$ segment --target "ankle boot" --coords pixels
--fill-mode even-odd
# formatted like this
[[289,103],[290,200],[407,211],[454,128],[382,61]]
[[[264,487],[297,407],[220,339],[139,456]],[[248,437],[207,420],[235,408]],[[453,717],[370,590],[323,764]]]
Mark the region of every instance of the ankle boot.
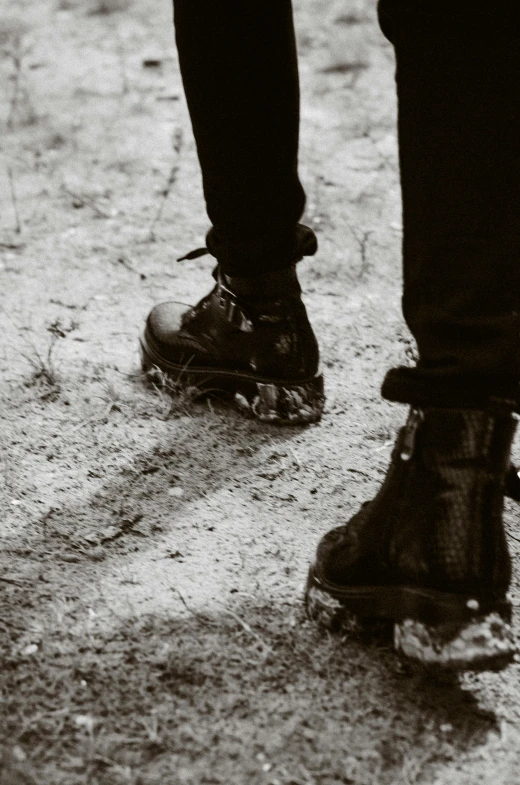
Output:
[[502,521],[504,488],[511,446],[516,424],[511,413],[495,414],[480,410],[427,408],[412,409],[407,423],[397,438],[387,476],[378,494],[346,524],[327,533],[319,543],[315,562],[311,567],[305,595],[309,616],[331,628],[345,627],[354,620],[385,619],[394,623],[395,646],[401,653],[424,664],[457,669],[500,668],[512,660],[515,649],[510,623],[511,607],[506,595],[511,577],[511,564]]
[[228,395],[260,421],[283,424],[304,424],[319,421],[324,405],[323,378],[319,370],[318,346],[301,299],[301,292],[294,265],[286,269],[251,278],[227,277],[217,268],[214,274],[216,284],[212,291],[196,305],[188,310],[173,301],[155,306],[148,317],[141,341],[142,367],[147,372],[158,369],[170,379],[170,390],[175,391],[188,386],[203,394]]

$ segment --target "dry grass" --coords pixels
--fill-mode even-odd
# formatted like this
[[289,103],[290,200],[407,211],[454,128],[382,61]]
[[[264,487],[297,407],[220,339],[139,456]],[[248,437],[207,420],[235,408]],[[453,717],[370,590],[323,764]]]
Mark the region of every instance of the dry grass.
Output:
[[[195,613],[185,618],[149,617],[114,621],[109,631],[79,602],[54,607],[41,627],[19,637],[15,625],[3,636],[1,669],[3,693],[1,743],[12,772],[24,773],[40,785],[130,784],[135,785],[230,783],[258,785],[337,785],[348,783],[419,783],[431,763],[448,760],[483,737],[493,726],[493,717],[481,712],[456,685],[440,685],[405,673],[384,645],[324,637],[304,618],[299,603],[237,604],[218,614]],[[444,723],[454,727],[450,737],[440,744],[434,727]],[[22,590],[10,587],[11,600],[23,601]]]
[[46,331],[49,335],[46,348],[43,349],[37,346],[34,335],[30,332],[26,335],[20,331],[20,337],[27,350],[20,352],[32,369],[25,381],[25,386],[29,388],[35,388],[41,401],[56,401],[61,392],[61,377],[56,365],[55,352],[58,341],[65,338],[78,327],[77,322],[71,320],[67,326],[58,319],[47,326]]
[[[179,267],[172,260],[199,242],[206,227],[198,166],[173,45],[170,3],[93,0],[20,0],[15,9],[25,21],[12,21],[11,0],[4,0],[0,21],[2,128],[10,121],[14,132],[4,134],[7,171],[1,170],[4,197],[0,251],[1,298],[0,489],[3,540],[0,555],[0,785],[451,785],[511,785],[519,779],[518,664],[503,673],[443,685],[405,671],[384,642],[325,637],[305,619],[298,592],[319,534],[342,521],[372,493],[385,471],[400,412],[379,400],[383,372],[413,348],[398,324],[399,237],[388,227],[400,224],[391,53],[375,30],[374,2],[360,0],[300,0],[294,3],[299,33],[308,44],[302,52],[304,102],[301,162],[309,196],[308,221],[322,231],[321,256],[302,264],[302,281],[327,370],[328,407],[321,425],[290,431],[260,424],[200,398],[201,389],[155,372],[143,380],[138,369],[136,340],[151,304],[168,297],[195,303],[208,271],[194,259]],[[30,97],[39,112],[39,123],[30,125]],[[514,537],[519,512],[508,510]],[[161,69],[144,66],[149,59],[162,62]]]
[[196,404],[207,407],[211,410],[223,396],[222,392],[194,384],[189,380],[188,371],[182,373],[175,379],[161,371],[159,367],[155,366],[140,377],[147,388],[151,390],[156,396],[164,413],[164,419],[176,419],[180,417],[190,416],[196,409]]

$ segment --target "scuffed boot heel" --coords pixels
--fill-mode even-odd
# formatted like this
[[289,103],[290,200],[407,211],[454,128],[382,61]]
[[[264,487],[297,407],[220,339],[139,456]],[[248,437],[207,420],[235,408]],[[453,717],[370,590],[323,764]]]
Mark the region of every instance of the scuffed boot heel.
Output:
[[325,401],[323,377],[320,373],[308,381],[296,382],[255,382],[248,385],[241,385],[235,396],[235,400],[239,408],[249,411],[251,415],[262,422],[289,425],[303,425],[318,422],[322,415]]
[[414,619],[406,619],[394,625],[394,644],[396,651],[410,661],[430,669],[459,671],[502,670],[513,660],[517,650],[510,622],[496,611],[467,622],[462,626],[451,623],[436,625],[429,625]]

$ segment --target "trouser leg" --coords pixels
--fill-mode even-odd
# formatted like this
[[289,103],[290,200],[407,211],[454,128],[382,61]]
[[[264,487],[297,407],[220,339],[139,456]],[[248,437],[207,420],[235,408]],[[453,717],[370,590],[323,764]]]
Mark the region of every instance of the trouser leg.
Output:
[[520,144],[520,16],[512,3],[498,2],[476,9],[461,0],[446,2],[430,0],[381,0],[379,8],[383,31],[392,41],[396,50],[400,161],[403,209],[404,316],[418,344],[419,360],[415,369],[393,369],[384,382],[383,393],[391,399],[409,402],[479,404],[489,398],[509,399],[517,406],[520,371]]
[[299,121],[299,84],[291,0],[174,0],[176,38],[183,81],[201,166],[207,210],[212,226],[207,238],[208,246],[226,274],[250,276],[289,266],[299,257],[316,252],[316,241],[312,232],[298,224],[306,200],[297,172]]

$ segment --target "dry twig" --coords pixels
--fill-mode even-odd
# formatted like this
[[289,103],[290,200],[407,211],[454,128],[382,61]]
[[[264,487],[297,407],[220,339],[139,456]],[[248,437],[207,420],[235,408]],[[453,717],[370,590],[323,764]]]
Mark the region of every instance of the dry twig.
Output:
[[177,179],[179,168],[177,161],[179,159],[183,144],[183,133],[181,129],[176,129],[173,139],[173,148],[176,155],[176,162],[172,165],[168,179],[164,189],[161,193],[161,200],[155,215],[151,222],[148,234],[148,242],[155,242],[156,238],[155,233],[155,227],[160,220],[170,193]]
[[21,234],[21,224],[19,215],[17,198],[14,183],[13,173],[11,167],[7,165],[7,171],[9,183],[11,199],[12,203],[15,220],[15,234]]
[[89,206],[100,217],[107,219],[112,217],[110,214],[98,207],[94,199],[90,197],[83,194],[79,194],[70,190],[69,188],[62,184],[61,189],[78,203],[85,206]]

